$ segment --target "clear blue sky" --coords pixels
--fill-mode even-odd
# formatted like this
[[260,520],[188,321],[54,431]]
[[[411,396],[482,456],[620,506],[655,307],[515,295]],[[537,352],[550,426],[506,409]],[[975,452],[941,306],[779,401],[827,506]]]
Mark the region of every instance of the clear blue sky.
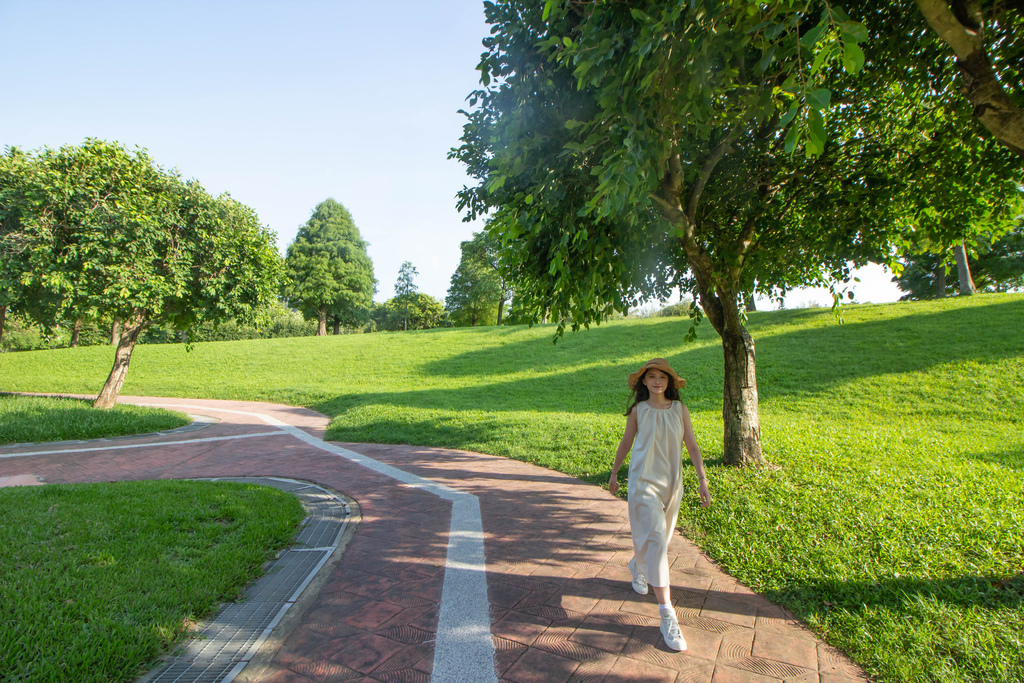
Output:
[[[459,244],[483,225],[462,223],[453,195],[468,181],[460,164],[446,159],[447,150],[458,144],[463,118],[457,112],[478,83],[477,63],[487,31],[480,0],[455,0],[193,1],[0,0],[0,146],[57,147],[95,137],[147,148],[157,162],[198,180],[212,193],[227,192],[253,209],[276,234],[282,254],[317,203],[330,196],[348,207],[366,242],[379,282],[378,302],[392,296],[398,269],[406,259],[417,267],[419,290],[443,300],[460,255]],[[886,275],[869,275],[857,290],[858,300],[894,300]],[[816,298],[812,293],[793,293],[792,304]]]

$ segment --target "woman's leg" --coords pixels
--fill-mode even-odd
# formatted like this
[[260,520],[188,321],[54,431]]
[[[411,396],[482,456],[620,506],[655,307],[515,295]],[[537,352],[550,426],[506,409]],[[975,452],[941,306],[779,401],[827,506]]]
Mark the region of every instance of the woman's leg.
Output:
[[670,604],[670,586],[657,587],[652,585],[649,586],[653,591],[660,605],[666,605]]

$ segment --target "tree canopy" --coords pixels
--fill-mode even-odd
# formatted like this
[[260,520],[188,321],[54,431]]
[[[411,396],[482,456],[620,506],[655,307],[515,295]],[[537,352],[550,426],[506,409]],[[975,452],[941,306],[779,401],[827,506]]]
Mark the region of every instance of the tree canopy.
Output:
[[430,295],[420,292],[413,292],[401,298],[396,296],[377,306],[373,312],[374,323],[377,330],[391,331],[420,330],[436,328],[445,324],[446,314],[444,307],[440,301]]
[[922,14],[933,31],[953,52],[960,77],[960,87],[977,120],[989,130],[996,140],[1020,157],[1024,158],[1024,48],[1024,4],[1018,0],[915,0]]
[[318,320],[318,335],[325,335],[328,318],[335,324],[335,333],[341,325],[356,326],[365,321],[372,306],[377,283],[374,276],[372,263],[366,252],[366,246],[349,212],[341,203],[329,198],[316,206],[309,220],[300,229],[295,240],[288,248],[286,265],[289,282],[284,288],[285,298],[309,319]]
[[[863,81],[887,84],[890,91],[885,109],[871,117],[888,123],[887,135],[896,141],[894,154],[886,159],[881,169],[900,190],[892,198],[901,204],[894,213],[904,225],[903,234],[897,238],[897,251],[912,260],[917,271],[926,263],[939,263],[935,278],[945,287],[945,269],[955,261],[963,293],[971,291],[971,274],[966,253],[979,253],[1013,226],[1013,218],[1019,211],[1024,170],[1018,157],[982,126],[977,116],[980,111],[962,96],[962,67],[930,28],[915,4],[867,0],[856,7],[869,32],[869,54]],[[1001,39],[995,45],[999,69],[1006,70],[1010,85],[1014,82],[1014,52],[1024,59],[1024,45]]]
[[7,289],[14,308],[37,323],[50,327],[80,318],[118,320],[123,326],[112,370],[97,400],[97,408],[113,405],[125,377],[135,343],[146,325],[166,324],[183,331],[194,331],[199,324],[233,317],[251,321],[275,296],[284,271],[271,232],[260,224],[255,212],[226,195],[211,197],[197,182],[158,167],[143,149],[130,152],[118,144],[88,138],[84,144],[28,153],[12,147],[0,160],[0,241],[5,254],[2,286],[17,281],[16,287]]

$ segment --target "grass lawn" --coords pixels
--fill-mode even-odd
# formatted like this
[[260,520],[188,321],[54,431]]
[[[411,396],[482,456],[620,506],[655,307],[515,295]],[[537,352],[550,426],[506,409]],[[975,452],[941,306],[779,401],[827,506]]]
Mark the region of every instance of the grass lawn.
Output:
[[0,445],[16,443],[89,439],[156,432],[187,425],[191,420],[186,414],[145,406],[118,405],[109,410],[92,409],[90,400],[10,395],[0,395]]
[[[699,510],[692,468],[683,469],[687,490],[681,522],[685,532],[743,582],[792,609],[829,642],[846,651],[872,675],[886,681],[1024,681],[1024,346],[1024,294],[846,307],[842,326],[824,309],[753,313],[748,324],[757,346],[764,454],[781,469],[762,473],[721,467],[722,360],[719,339],[705,322],[695,343],[682,342],[689,321],[677,319],[618,320],[551,344],[552,326],[472,329],[200,344],[188,355],[181,346],[139,346],[123,392],[151,395],[266,400],[311,407],[333,417],[328,439],[408,443],[470,449],[529,461],[598,483],[605,482],[624,423],[626,375],[650,357],[663,356],[690,382],[684,393],[709,469],[714,505]],[[112,355],[108,346],[0,355],[0,390],[96,392],[109,371]]]
[[0,679],[7,681],[132,681],[183,638],[191,624],[215,611],[221,602],[238,598],[241,590],[261,573],[262,564],[289,541],[305,513],[297,497],[268,487],[222,482],[146,481],[103,484],[54,485],[0,489],[0,648]]

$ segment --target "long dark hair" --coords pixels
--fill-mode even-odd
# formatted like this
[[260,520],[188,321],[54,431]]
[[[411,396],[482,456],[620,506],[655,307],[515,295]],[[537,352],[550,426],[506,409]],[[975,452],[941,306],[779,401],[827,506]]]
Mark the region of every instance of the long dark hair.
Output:
[[[637,380],[631,392],[631,403],[624,415],[628,416],[638,403],[650,399],[650,391],[643,382],[648,370],[645,370]],[[672,376],[668,374],[669,384],[665,391],[665,398],[673,401],[680,400],[679,390],[675,387],[675,382]]]

